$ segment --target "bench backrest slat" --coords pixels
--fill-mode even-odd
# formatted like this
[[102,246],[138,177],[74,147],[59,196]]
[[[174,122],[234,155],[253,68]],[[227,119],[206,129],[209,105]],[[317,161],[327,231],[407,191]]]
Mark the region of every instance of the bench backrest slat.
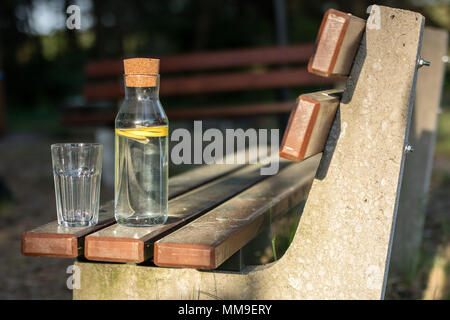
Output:
[[[300,86],[323,85],[336,82],[340,78],[323,78],[310,73],[304,68],[294,68],[296,69],[276,70],[264,72],[246,72],[230,73],[214,75],[201,75],[189,77],[184,77],[168,78],[161,81],[160,96],[166,96],[185,95],[206,93],[236,91]],[[84,95],[87,100],[114,100],[123,98],[124,92],[123,85],[119,80],[87,85],[84,89]]]
[[[313,51],[313,43],[308,43],[293,46],[275,47],[268,47],[249,49],[243,49],[212,52],[204,52],[160,57],[160,70],[162,74],[175,72],[196,71],[247,66],[261,64],[278,64],[298,62],[307,62]],[[105,61],[88,63],[85,67],[84,73],[86,77],[91,78],[114,76],[119,76],[123,74],[123,64],[122,60],[107,60]]]

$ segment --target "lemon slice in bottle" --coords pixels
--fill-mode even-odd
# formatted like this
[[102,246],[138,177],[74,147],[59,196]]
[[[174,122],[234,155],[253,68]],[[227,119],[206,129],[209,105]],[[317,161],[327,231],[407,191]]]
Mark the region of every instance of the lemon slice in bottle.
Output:
[[116,128],[115,131],[116,134],[130,138],[138,141],[145,144],[149,142],[148,138],[153,137],[162,137],[168,135],[168,127],[166,126],[148,127],[138,126],[135,128],[122,128],[120,129]]

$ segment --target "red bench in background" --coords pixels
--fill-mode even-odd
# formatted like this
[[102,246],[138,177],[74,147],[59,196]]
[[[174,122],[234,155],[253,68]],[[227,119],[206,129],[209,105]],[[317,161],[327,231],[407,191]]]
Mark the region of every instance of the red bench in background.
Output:
[[[225,92],[231,92],[309,86],[328,86],[340,80],[339,78],[325,78],[309,73],[306,66],[313,51],[314,44],[308,43],[291,46],[244,49],[202,53],[196,53],[161,57],[161,84],[160,93],[161,97],[176,96],[184,96]],[[89,125],[112,124],[117,110],[117,104],[124,96],[122,80],[123,72],[122,60],[106,60],[89,63],[85,66],[84,73],[87,80],[83,92],[85,100],[89,103],[102,101],[108,103],[111,107],[108,112],[86,112],[86,108],[73,108],[64,113],[63,123],[67,125]],[[233,117],[247,115],[277,114],[290,112],[294,105],[293,101],[278,101],[273,102],[237,105],[211,106],[177,109],[171,109],[166,103],[165,106],[169,119],[210,118]]]

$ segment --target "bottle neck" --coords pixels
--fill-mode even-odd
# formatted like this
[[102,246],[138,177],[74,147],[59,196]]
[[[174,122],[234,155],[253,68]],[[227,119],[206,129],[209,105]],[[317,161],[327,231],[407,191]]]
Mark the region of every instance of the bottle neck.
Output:
[[159,76],[146,76],[145,75],[146,79],[138,78],[143,76],[125,75],[125,99],[130,100],[159,100]]

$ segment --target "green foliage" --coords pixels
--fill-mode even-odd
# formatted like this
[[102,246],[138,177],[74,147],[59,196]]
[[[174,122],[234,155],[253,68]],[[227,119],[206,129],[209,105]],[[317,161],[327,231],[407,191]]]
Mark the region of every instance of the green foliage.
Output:
[[440,155],[446,155],[450,156],[450,111],[446,110],[444,110],[444,112],[439,115],[438,122],[438,129],[436,145],[436,153]]
[[[103,1],[93,1],[90,13],[93,18],[93,26],[87,30],[70,31],[64,28],[49,34],[42,35],[31,32],[32,27],[28,14],[33,11],[35,1],[5,1],[0,12],[0,17],[6,21],[1,32],[5,74],[6,95],[9,108],[31,110],[43,105],[53,108],[63,105],[68,97],[81,94],[84,82],[83,67],[88,62],[94,60],[142,55],[160,55],[261,46],[268,46],[276,44],[273,2],[252,0],[243,2],[239,1],[178,0],[162,1],[147,1],[141,0],[124,2],[115,0]],[[321,17],[322,12],[306,13],[302,2],[287,1],[288,36],[293,44],[314,39]],[[211,100],[221,100],[228,95],[219,95]],[[61,0],[63,8],[67,3]]]

